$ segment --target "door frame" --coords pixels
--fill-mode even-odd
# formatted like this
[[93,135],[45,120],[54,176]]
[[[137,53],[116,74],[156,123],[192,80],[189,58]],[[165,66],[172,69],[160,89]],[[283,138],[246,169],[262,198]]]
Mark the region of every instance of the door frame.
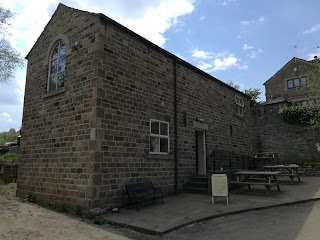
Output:
[[[207,175],[207,165],[206,148],[206,131],[203,129],[196,129],[195,133],[196,141],[196,167],[197,175]],[[200,159],[199,150],[198,150],[200,146],[198,145],[201,144],[202,144],[202,148],[203,154],[202,158],[203,170],[202,168],[203,174],[199,171],[200,165]],[[201,135],[202,141],[198,141],[198,133],[202,134]]]

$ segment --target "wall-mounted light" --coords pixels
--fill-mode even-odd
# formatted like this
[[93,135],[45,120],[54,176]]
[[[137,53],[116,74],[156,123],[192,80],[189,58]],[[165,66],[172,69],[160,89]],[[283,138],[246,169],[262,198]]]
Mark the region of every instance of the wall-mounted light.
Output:
[[197,116],[196,121],[200,122],[204,122],[206,121],[202,118],[198,117]]
[[72,47],[72,51],[74,51],[78,50],[78,48],[79,42],[77,41],[75,41],[73,46]]

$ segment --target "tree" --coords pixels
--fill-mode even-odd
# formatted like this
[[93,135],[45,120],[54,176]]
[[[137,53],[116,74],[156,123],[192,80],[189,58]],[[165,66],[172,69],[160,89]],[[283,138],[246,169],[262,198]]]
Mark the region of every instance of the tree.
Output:
[[0,83],[5,83],[9,81],[9,80],[12,76],[15,69],[19,66],[23,66],[24,62],[21,56],[11,45],[7,38],[9,34],[8,30],[7,29],[10,25],[9,20],[15,15],[8,9],[4,9],[0,4]]
[[9,133],[16,133],[16,130],[14,128],[10,128],[9,131]]
[[259,88],[250,88],[244,91],[244,93],[248,96],[250,97],[250,106],[252,107],[260,105],[262,103],[259,101],[257,101],[259,97],[262,92]]
[[231,81],[226,83],[228,84],[228,85],[238,90],[240,90],[240,85],[232,82]]
[[11,142],[16,140],[19,134],[19,132],[16,132],[15,129],[11,128],[13,129],[11,129],[7,132],[0,132],[0,146],[4,146],[6,142]]

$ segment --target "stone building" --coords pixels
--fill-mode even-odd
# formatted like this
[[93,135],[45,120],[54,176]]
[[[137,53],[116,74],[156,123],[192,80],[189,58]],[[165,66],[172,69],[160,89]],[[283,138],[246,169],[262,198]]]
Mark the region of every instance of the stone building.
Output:
[[288,106],[298,106],[310,104],[316,104],[320,103],[320,99],[314,98],[309,96],[307,86],[309,81],[312,76],[312,72],[317,71],[316,69],[319,68],[319,61],[316,56],[314,60],[309,61],[294,57],[286,64],[276,73],[268,80],[264,83],[266,95],[266,101],[265,105],[281,107]]
[[307,86],[314,75],[313,72],[317,72],[319,68],[319,59],[316,58],[310,61],[308,61],[294,57],[269,79],[264,83],[266,94],[266,101],[262,106],[251,109],[251,135],[253,152],[268,152],[277,153],[280,162],[287,163],[291,163],[296,162],[301,164],[310,161],[320,160],[320,146],[319,129],[315,129],[306,124],[287,124],[275,115],[282,107],[301,106],[309,104],[320,104],[320,98],[316,96],[310,97]]
[[23,131],[21,143],[22,159],[19,168],[17,196],[22,196],[29,193],[33,194],[39,202],[68,206],[79,206],[86,209],[102,206],[107,207],[119,206],[127,200],[124,185],[129,182],[139,182],[149,179],[167,193],[178,192],[194,175],[209,175],[217,164],[222,165],[225,158],[211,158],[213,152],[231,152],[235,155],[248,156],[250,152],[249,121],[249,99],[242,93],[145,39],[104,15],[81,11],[59,4],[57,9],[27,56],[28,63],[22,127]]

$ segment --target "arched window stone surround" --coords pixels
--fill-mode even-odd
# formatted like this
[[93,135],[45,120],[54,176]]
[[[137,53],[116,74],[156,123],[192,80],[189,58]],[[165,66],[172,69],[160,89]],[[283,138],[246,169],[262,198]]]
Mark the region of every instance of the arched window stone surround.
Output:
[[71,50],[68,38],[64,35],[63,34],[59,34],[54,38],[52,40],[50,45],[49,45],[44,64],[47,70],[47,79],[46,77],[47,85],[46,92],[47,94],[43,97],[45,97],[57,94],[63,92],[65,92],[65,88],[64,86],[54,90],[53,91],[49,89],[49,84],[51,73],[50,74],[51,68],[51,60],[53,52],[57,45],[61,40],[65,45],[65,50],[66,48],[65,56],[67,60],[69,54],[70,55],[71,54]]

